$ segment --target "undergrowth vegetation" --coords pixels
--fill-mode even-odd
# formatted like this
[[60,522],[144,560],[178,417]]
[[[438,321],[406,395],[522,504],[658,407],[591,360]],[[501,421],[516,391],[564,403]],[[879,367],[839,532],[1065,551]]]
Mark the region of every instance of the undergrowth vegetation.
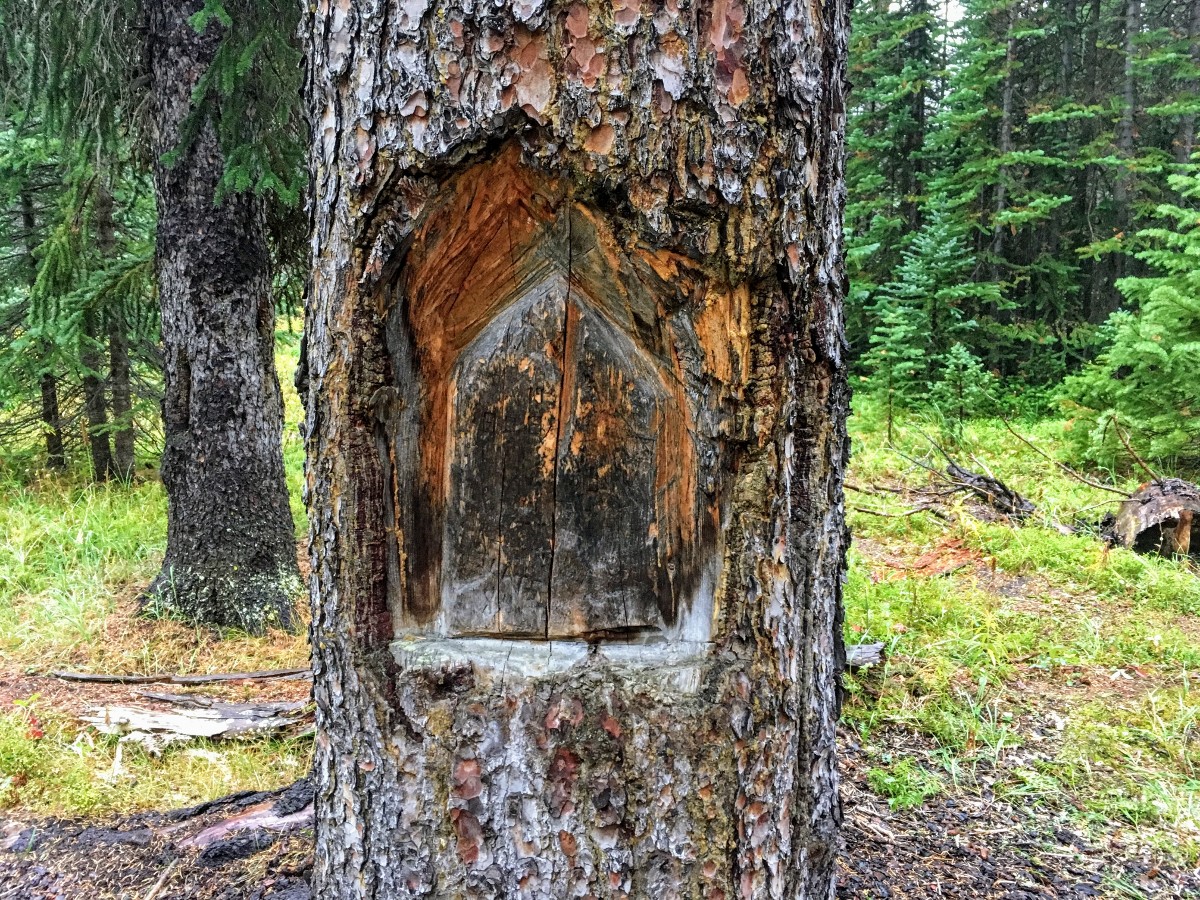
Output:
[[[80,726],[76,716],[90,704],[130,700],[128,689],[99,693],[39,676],[59,668],[121,674],[200,673],[289,668],[308,664],[306,636],[274,631],[260,637],[139,615],[138,593],[158,571],[165,543],[167,503],[154,472],[142,472],[133,483],[92,484],[84,470],[60,476],[28,476],[23,455],[0,462],[0,806],[42,813],[89,814],[186,805],[244,789],[266,789],[296,780],[308,772],[312,741],[305,739],[196,744],[168,749],[157,757]],[[281,334],[279,362],[286,403],[285,455],[298,538],[306,528],[300,493],[304,450],[298,429],[302,409],[289,381],[298,353],[296,337]],[[256,688],[252,684],[230,699],[253,699]]]
[[[1069,477],[996,420],[921,423],[910,417],[889,423],[883,406],[863,400],[851,424],[855,450],[847,499],[854,536],[846,590],[848,641],[886,643],[885,663],[848,676],[844,721],[870,759],[869,786],[897,810],[963,794],[999,800],[1195,861],[1200,855],[1200,584],[1193,564],[1110,549],[1097,537],[1097,523],[1119,498]],[[8,471],[0,502],[0,809],[77,814],[178,806],[238,790],[278,786],[306,773],[312,744],[308,738],[171,747],[157,758],[82,728],[76,718],[88,696],[40,675],[58,667],[112,672],[223,671],[302,666],[308,657],[304,638],[275,632],[259,639],[136,616],[136,592],[154,573],[162,550],[165,510],[160,487],[148,476],[129,486],[96,487],[71,478],[27,479]],[[913,492],[930,484],[930,467],[943,466],[932,440],[972,467],[980,463],[1039,506],[1031,520],[1017,527],[962,499],[945,498],[942,518],[914,510]],[[296,428],[300,407],[289,387],[285,446],[298,523],[302,449]],[[1068,447],[1069,422],[1047,419],[1013,426],[1045,453]],[[1135,480],[1091,468],[1088,476],[1128,489]],[[296,350],[286,341],[280,369],[289,373]],[[249,684],[236,699],[252,699],[258,687]]]
[[[953,435],[911,422],[893,424],[889,446],[884,412],[866,403],[852,425],[855,444],[848,501],[854,538],[846,593],[848,642],[885,642],[889,654],[884,665],[849,677],[845,718],[873,757],[872,786],[899,809],[915,805],[936,793],[968,792],[1071,818],[1110,837],[1116,833],[1195,862],[1200,854],[1200,583],[1195,564],[1109,548],[1095,536],[1097,520],[1120,498],[1074,480],[1012,434],[1003,421],[971,421]],[[1023,526],[993,520],[965,500],[942,520],[916,508],[903,492],[931,481],[925,466],[943,465],[933,440],[970,465],[984,464],[1000,479],[1038,504],[1039,512]],[[1043,450],[1064,446],[1065,421],[1022,423],[1020,432]]]

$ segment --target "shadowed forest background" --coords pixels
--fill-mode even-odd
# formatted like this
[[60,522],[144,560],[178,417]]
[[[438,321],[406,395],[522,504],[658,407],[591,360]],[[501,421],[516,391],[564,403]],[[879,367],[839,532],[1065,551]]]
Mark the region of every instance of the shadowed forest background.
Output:
[[[854,538],[846,591],[847,643],[884,645],[882,663],[847,674],[843,726],[848,840],[856,850],[843,862],[843,896],[915,896],[935,882],[952,896],[984,896],[1009,874],[1018,896],[1195,896],[1200,849],[1200,546],[1177,558],[1109,546],[1105,516],[1148,479],[1200,479],[1200,0],[965,0],[859,0],[853,11],[847,136],[846,325],[855,395],[847,505]],[[0,821],[22,823],[32,817],[123,816],[293,783],[309,770],[312,736],[300,730],[241,741],[200,740],[159,749],[123,744],[80,724],[86,710],[128,698],[124,687],[65,687],[52,670],[139,674],[247,671],[307,666],[305,595],[288,571],[275,587],[293,603],[204,620],[167,576],[167,504],[159,474],[164,450],[164,347],[155,253],[161,225],[154,183],[164,158],[149,139],[151,64],[121,23],[137,4],[50,4],[0,1],[0,417]],[[296,12],[287,4],[209,3],[196,15],[228,23],[208,73],[190,96],[196,110],[178,122],[181,149],[207,127],[224,155],[216,202],[248,196],[260,231],[270,304],[255,320],[272,334],[282,400],[282,450],[295,542],[304,557],[302,407],[292,379],[302,352],[307,222]],[[1021,516],[1001,514],[940,475],[950,460],[1000,480],[1036,506]],[[249,684],[205,689],[228,701],[263,697],[263,689]],[[306,684],[272,686],[272,699],[306,700]]]

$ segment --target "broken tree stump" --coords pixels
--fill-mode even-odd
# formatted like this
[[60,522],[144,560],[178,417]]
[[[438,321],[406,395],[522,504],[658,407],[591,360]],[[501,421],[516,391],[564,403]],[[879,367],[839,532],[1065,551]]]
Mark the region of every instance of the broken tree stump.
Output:
[[1166,478],[1143,485],[1135,494],[1121,503],[1110,532],[1113,541],[1123,546],[1144,553],[1156,553],[1166,556],[1200,555],[1200,489],[1195,484],[1176,478]]

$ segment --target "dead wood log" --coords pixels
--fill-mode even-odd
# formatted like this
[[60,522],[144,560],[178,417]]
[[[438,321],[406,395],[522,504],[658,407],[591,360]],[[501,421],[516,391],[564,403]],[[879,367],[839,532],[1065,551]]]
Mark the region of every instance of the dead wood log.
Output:
[[968,491],[1001,514],[1020,520],[1026,519],[1036,511],[1036,505],[991,475],[986,475],[969,471],[951,460],[945,472],[952,483],[962,490]]
[[1134,495],[1120,504],[1117,515],[1107,535],[1111,542],[1144,553],[1156,553],[1166,556],[1200,555],[1200,489],[1195,484],[1176,478],[1166,478],[1143,485]]
[[169,745],[201,738],[215,740],[261,736],[286,731],[302,724],[309,714],[307,702],[229,703],[207,697],[151,693],[140,695],[147,699],[169,704],[175,708],[169,711],[137,706],[113,705],[94,707],[80,719],[105,734],[120,735],[123,742],[141,743],[154,755]]
[[304,668],[249,672],[221,673],[190,675],[171,674],[149,675],[133,675],[86,673],[56,670],[49,673],[53,677],[61,680],[84,683],[137,685],[146,684],[198,685],[238,681],[299,680],[311,679],[312,675],[311,669]]
[[884,658],[885,643],[881,642],[867,644],[851,645],[846,647],[846,669],[853,670],[864,668],[881,663]]

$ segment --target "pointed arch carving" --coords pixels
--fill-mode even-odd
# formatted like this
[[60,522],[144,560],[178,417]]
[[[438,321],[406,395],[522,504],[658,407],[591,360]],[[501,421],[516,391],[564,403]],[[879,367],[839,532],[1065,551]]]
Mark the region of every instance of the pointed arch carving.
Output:
[[514,149],[468,171],[425,216],[390,287],[388,335],[398,394],[392,430],[380,440],[392,474],[395,544],[388,548],[390,591],[397,631],[415,628],[447,635],[560,640],[642,637],[673,629],[700,602],[709,620],[719,561],[720,487],[730,462],[696,419],[713,420],[689,389],[688,356],[705,354],[690,318],[662,315],[680,293],[654,267],[618,244],[601,214],[572,196],[568,186],[525,169]]

